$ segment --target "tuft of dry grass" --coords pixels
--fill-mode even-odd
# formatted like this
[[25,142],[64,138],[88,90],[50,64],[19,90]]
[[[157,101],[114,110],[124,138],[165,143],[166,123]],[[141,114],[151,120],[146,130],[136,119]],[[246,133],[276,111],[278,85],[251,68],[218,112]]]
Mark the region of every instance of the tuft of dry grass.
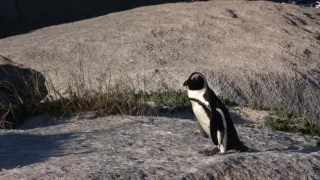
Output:
[[[4,82],[6,86],[6,91],[10,96],[10,101],[12,104],[5,106],[0,103],[0,128],[16,128],[25,120],[29,117],[45,114],[54,116],[71,115],[87,112],[94,112],[98,115],[146,115],[150,114],[150,109],[147,105],[145,96],[137,95],[135,92],[134,88],[125,89],[120,85],[123,84],[120,77],[114,77],[110,76],[112,73],[107,70],[101,72],[101,77],[95,82],[91,79],[86,79],[82,61],[80,59],[78,66],[79,67],[76,73],[71,73],[71,78],[66,80],[64,90],[59,89],[54,85],[52,77],[48,74],[44,75],[35,73],[31,73],[27,78],[25,74],[20,74],[21,70],[17,69],[16,75],[24,85],[24,90],[17,91],[14,86],[9,84],[8,82]],[[48,90],[48,95],[42,100],[41,92],[43,89]],[[13,69],[16,67],[8,67]],[[112,80],[114,84],[110,84]],[[97,86],[93,86],[94,82]]]
[[[146,100],[142,98],[133,91],[122,91],[116,87],[115,87],[103,92],[94,90],[86,86],[78,87],[71,87],[71,85],[63,95],[52,87],[50,96],[49,95],[43,100],[40,103],[38,99],[32,97],[28,102],[22,102],[15,106],[10,105],[10,107],[0,106],[0,128],[11,128],[19,126],[23,121],[29,117],[44,114],[56,116],[69,115],[75,115],[79,113],[90,112],[94,112],[98,115],[149,115],[150,108],[146,105]],[[19,94],[15,96],[19,99]]]
[[[186,93],[181,91],[147,92],[141,91],[137,91],[135,87],[122,86],[124,85],[122,77],[111,77],[112,73],[107,70],[100,72],[100,76],[95,82],[91,79],[86,79],[84,73],[83,65],[80,61],[78,72],[72,74],[70,79],[65,80],[65,89],[59,89],[54,85],[52,77],[48,74],[44,76],[47,88],[49,93],[44,99],[40,99],[42,84],[40,81],[40,77],[36,76],[32,77],[32,83],[28,82],[28,80],[24,79],[25,86],[31,94],[19,93],[12,87],[13,97],[15,104],[8,107],[0,104],[0,128],[17,128],[25,120],[32,116],[43,115],[63,116],[66,115],[75,115],[87,112],[92,112],[99,116],[106,115],[151,115],[155,110],[148,103],[153,102],[155,106],[165,106],[174,108],[176,107],[187,106],[189,102]],[[23,101],[22,95],[29,97],[27,101]]]

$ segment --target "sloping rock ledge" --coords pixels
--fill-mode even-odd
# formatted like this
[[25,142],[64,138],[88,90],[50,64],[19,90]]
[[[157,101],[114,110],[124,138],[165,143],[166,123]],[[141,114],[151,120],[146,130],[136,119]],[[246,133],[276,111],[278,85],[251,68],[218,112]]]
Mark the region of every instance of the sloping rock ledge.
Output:
[[0,179],[12,180],[17,179],[297,179],[320,179],[320,161],[319,157],[320,147],[312,147],[319,138],[248,128],[237,127],[240,137],[252,150],[246,153],[232,153],[207,157],[199,154],[198,150],[214,147],[209,139],[203,138],[196,128],[195,122],[190,120],[149,117],[112,116],[93,119],[89,117],[80,120],[72,119],[64,123],[46,127],[22,130],[0,131],[0,169]]

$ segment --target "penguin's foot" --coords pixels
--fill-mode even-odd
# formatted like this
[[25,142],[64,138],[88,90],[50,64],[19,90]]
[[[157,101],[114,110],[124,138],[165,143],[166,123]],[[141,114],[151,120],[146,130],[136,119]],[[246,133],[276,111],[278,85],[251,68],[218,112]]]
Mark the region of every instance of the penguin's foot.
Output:
[[211,156],[219,153],[220,151],[218,147],[215,147],[215,148],[211,150],[209,149],[199,151],[199,153],[207,156]]

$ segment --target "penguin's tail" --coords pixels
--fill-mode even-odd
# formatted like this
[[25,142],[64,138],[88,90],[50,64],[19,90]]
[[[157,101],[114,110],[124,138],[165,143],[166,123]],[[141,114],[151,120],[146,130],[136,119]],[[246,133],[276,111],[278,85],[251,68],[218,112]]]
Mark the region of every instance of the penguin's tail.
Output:
[[239,141],[238,145],[236,146],[236,150],[240,152],[245,152],[249,151],[249,149],[243,142]]

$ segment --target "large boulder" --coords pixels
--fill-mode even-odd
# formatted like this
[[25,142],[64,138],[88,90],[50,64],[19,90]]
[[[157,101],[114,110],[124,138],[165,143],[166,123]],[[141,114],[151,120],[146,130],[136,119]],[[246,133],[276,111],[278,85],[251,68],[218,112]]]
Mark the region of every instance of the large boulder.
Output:
[[250,152],[240,153],[229,153],[225,155],[205,156],[197,152],[201,150],[214,147],[212,141],[203,137],[199,132],[195,122],[188,119],[174,119],[150,117],[113,116],[94,119],[87,117],[89,119],[73,119],[61,124],[52,122],[54,126],[41,127],[33,126],[34,129],[16,130],[0,130],[1,155],[0,160],[0,179],[12,180],[27,179],[141,179],[298,179],[320,179],[320,147],[314,146],[320,137],[301,136],[301,135],[248,128],[236,126],[241,140],[251,148]]
[[[48,93],[48,89],[47,91],[45,77],[39,72],[35,70],[28,68],[24,68],[22,64],[16,63],[5,57],[0,55],[0,117],[9,109],[13,109],[20,105],[26,105],[29,103],[36,103],[41,101]],[[17,116],[19,114],[14,114]],[[1,121],[4,119],[0,119]]]
[[[147,90],[182,89],[182,84],[192,71],[200,71],[206,74],[210,85],[216,93],[240,104],[250,104],[257,105],[267,108],[282,108],[301,114],[305,114],[314,122],[320,122],[320,109],[318,108],[320,100],[320,14],[318,9],[301,7],[294,5],[260,1],[208,1],[210,2],[177,3],[137,8],[132,10],[107,15],[92,19],[45,28],[23,35],[0,40],[0,52],[28,66],[40,71],[47,71],[58,89],[63,87],[69,77],[74,77],[75,72],[82,70],[87,78],[91,79],[90,83],[99,85],[105,81],[116,79],[120,75],[128,77],[123,83],[138,89]],[[103,81],[94,82],[99,79]]]

